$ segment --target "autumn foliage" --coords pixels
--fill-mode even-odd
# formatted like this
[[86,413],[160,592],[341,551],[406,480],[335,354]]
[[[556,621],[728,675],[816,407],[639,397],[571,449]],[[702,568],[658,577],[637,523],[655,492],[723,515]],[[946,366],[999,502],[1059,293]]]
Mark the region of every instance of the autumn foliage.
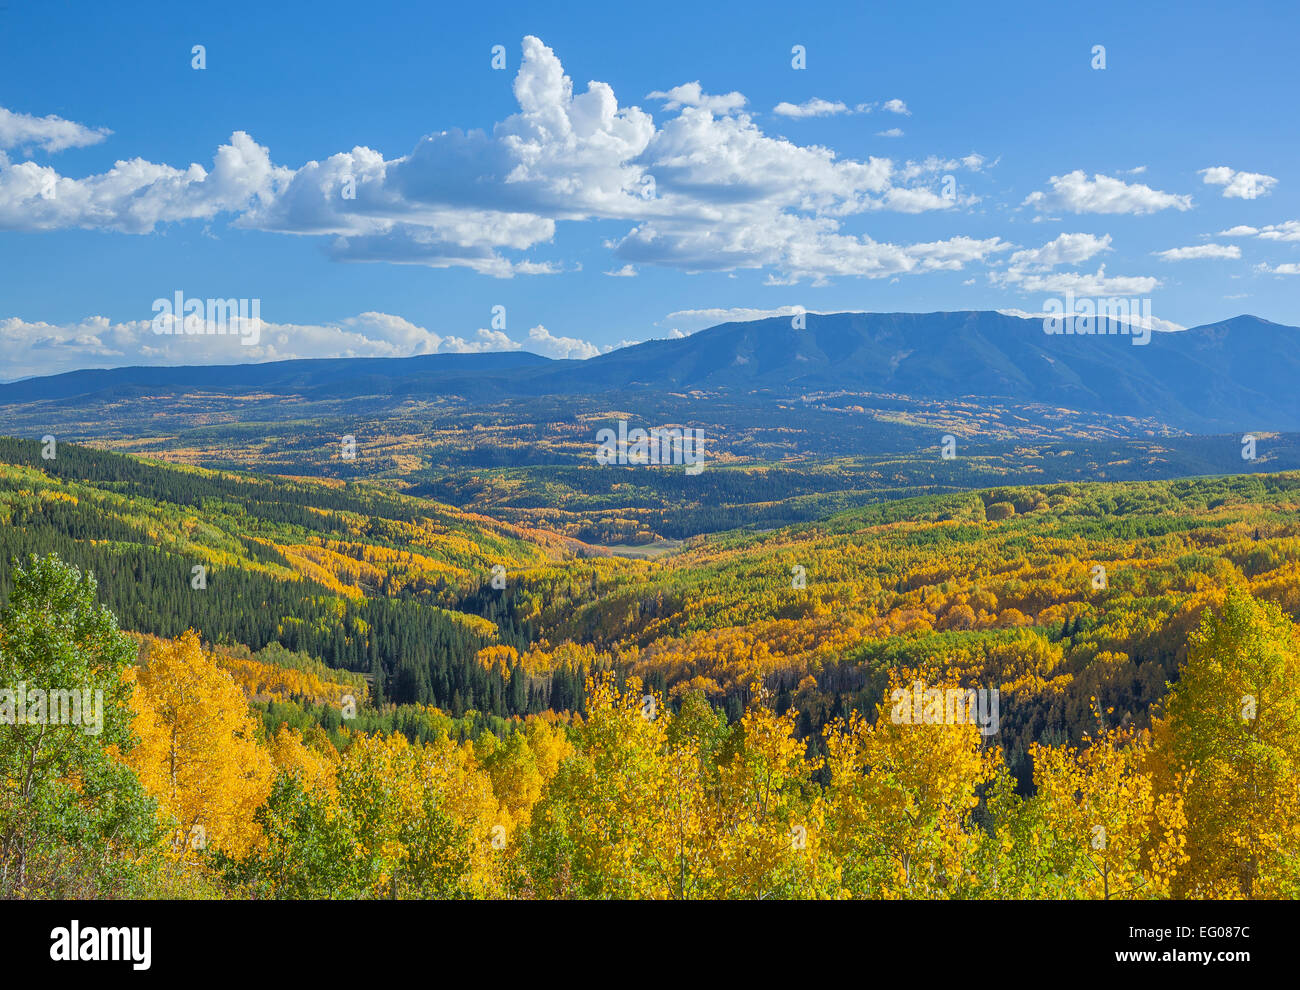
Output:
[[[733,723],[699,692],[687,692],[676,706],[634,678],[601,673],[587,684],[587,711],[567,724],[544,716],[517,720],[506,734],[412,742],[405,735],[353,733],[340,752],[322,732],[265,731],[223,662],[192,634],[151,644],[140,667],[125,670],[137,744],[118,754],[156,802],[160,854],[193,890],[239,897],[525,898],[954,898],[1002,896],[1116,898],[1293,896],[1297,887],[1290,851],[1300,837],[1295,807],[1296,628],[1273,609],[1233,590],[1222,609],[1207,611],[1193,635],[1189,659],[1152,732],[1105,727],[1106,711],[1094,709],[1099,728],[1081,745],[1034,745],[1032,794],[1015,793],[998,745],[973,722],[920,724],[898,717],[886,694],[871,716],[854,711],[829,723],[820,756],[797,733],[793,708],[778,714],[761,682],[752,684],[751,703]],[[911,673],[898,672],[890,690],[910,684]],[[1243,719],[1241,698],[1257,702]]]

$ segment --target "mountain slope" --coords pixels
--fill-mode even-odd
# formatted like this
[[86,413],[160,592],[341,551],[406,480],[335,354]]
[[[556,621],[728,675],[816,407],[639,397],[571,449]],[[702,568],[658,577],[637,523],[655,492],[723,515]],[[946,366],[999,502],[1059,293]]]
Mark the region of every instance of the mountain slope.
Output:
[[[1175,333],[1153,333],[1149,344],[1137,346],[1129,336],[1053,336],[1043,333],[1041,322],[993,312],[808,315],[806,330],[793,329],[789,317],[722,325],[677,341],[652,341],[587,361],[591,378],[625,387],[644,384],[673,389],[857,390],[943,399],[985,396],[1135,416],[1151,416],[1188,430],[1300,429],[1300,405],[1292,385],[1300,374],[1300,330],[1247,316]],[[542,372],[538,378],[563,381],[570,372]]]

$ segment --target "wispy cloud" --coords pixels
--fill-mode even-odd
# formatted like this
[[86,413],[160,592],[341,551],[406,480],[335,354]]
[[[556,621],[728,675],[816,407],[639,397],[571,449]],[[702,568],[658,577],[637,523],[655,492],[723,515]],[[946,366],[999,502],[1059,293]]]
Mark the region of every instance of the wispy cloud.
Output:
[[93,128],[53,115],[42,117],[16,112],[0,107],[0,149],[10,149],[26,147],[37,147],[49,153],[55,153],[71,148],[87,147],[103,141],[113,133],[105,127]]
[[1300,241],[1300,221],[1292,220],[1283,223],[1258,227],[1246,225],[1238,225],[1220,232],[1215,236],[1232,237],[1256,237],[1263,240],[1280,241]]
[[1166,261],[1174,261],[1212,259],[1239,259],[1241,255],[1240,248],[1235,245],[1222,245],[1212,243],[1169,249],[1152,253]]
[[[728,308],[711,308],[680,310],[668,314],[656,325],[663,326],[671,324],[680,336],[718,325],[735,322],[749,322],[776,317],[791,317],[800,313],[818,315],[818,311],[805,309],[794,304],[772,308],[732,307]],[[685,334],[680,331],[683,327],[687,329]]]
[[773,108],[773,113],[786,117],[797,118],[820,117],[851,113],[850,108],[842,102],[833,102],[818,98],[813,98],[801,104],[794,104],[787,102],[782,102]]

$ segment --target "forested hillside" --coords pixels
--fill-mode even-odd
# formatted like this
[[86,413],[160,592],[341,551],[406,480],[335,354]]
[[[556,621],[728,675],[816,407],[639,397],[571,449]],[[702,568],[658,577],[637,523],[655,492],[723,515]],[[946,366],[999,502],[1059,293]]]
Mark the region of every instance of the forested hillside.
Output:
[[[828,720],[874,703],[891,669],[937,665],[973,683],[998,685],[1006,697],[1002,739],[1011,766],[1028,781],[1027,747],[1036,740],[1080,741],[1096,697],[1124,724],[1142,725],[1182,660],[1186,635],[1202,611],[1235,582],[1300,617],[1300,476],[1295,473],[1187,481],[1016,487],[881,503],[786,529],[692,540],[682,551],[654,561],[585,556],[594,550],[538,530],[523,530],[373,487],[270,480],[155,464],[64,445],[56,462],[39,461],[36,445],[7,440],[10,465],[0,469],[5,556],[51,552],[98,574],[102,597],[127,629],[169,637],[193,627],[208,642],[260,650],[273,643],[368,677],[377,701],[440,706],[458,718],[469,709],[500,717],[580,707],[585,675],[600,668],[631,672],[675,699],[696,690],[736,719],[757,677],[773,691],[777,710],[796,709],[799,735],[814,738]],[[205,588],[195,589],[194,567],[204,567]]]
[[[529,641],[528,631],[455,608],[460,599],[490,579],[494,566],[514,570],[562,553],[566,540],[468,515],[442,505],[391,494],[379,488],[282,481],[145,463],[126,457],[61,444],[56,460],[42,461],[37,444],[0,439],[0,517],[5,558],[52,551],[97,575],[103,598],[125,628],[170,637],[193,627],[208,641],[259,649],[274,643],[315,656],[330,666],[371,674],[376,698],[507,712],[547,707],[551,699],[511,693],[503,676],[472,661],[477,651],[496,644],[520,649]],[[0,596],[8,590],[8,566],[0,568]],[[578,688],[564,682],[566,704]]]
[[1295,796],[1300,722],[1300,637],[1290,619],[1236,587],[1197,623],[1177,682],[1148,732],[1115,728],[1102,708],[1085,746],[1033,745],[1033,794],[1019,796],[1004,767],[1001,749],[975,721],[901,718],[895,698],[915,672],[896,671],[878,709],[837,719],[825,728],[825,757],[813,756],[797,737],[794,712],[777,713],[759,680],[742,717],[731,722],[699,693],[687,693],[675,710],[633,678],[595,675],[581,717],[534,716],[458,741],[453,722],[434,709],[425,714],[431,736],[411,742],[403,732],[266,728],[249,708],[246,685],[192,633],[137,651],[97,600],[95,582],[52,557],[31,560],[14,574],[13,595],[0,616],[0,674],[25,682],[55,675],[99,690],[99,731],[88,735],[79,724],[16,724],[0,737],[0,892],[7,896],[341,898],[1033,898],[1296,897],[1300,886],[1294,851],[1300,832]]
[[[660,559],[626,559],[544,530],[517,527],[369,483],[268,478],[178,466],[62,444],[51,461],[32,442],[0,440],[0,598],[9,603],[0,630],[4,682],[86,682],[105,690],[104,733],[77,741],[82,761],[34,781],[6,770],[3,884],[9,894],[140,892],[153,896],[1033,897],[1296,896],[1300,779],[1300,473],[1244,475],[1189,480],[1021,485],[886,501],[785,528],[696,537]],[[901,718],[897,696],[914,688],[997,698],[992,723]],[[7,768],[32,757],[26,730],[5,734]],[[1235,782],[1248,771],[1258,788],[1246,807]],[[110,790],[118,802],[92,815],[83,805]],[[1234,807],[1230,835],[1216,808]]]

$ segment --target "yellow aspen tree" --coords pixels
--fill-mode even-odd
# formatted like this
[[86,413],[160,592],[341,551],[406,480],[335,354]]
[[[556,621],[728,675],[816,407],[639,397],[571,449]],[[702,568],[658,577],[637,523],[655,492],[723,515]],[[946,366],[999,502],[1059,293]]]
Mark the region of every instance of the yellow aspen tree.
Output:
[[751,689],[752,700],[740,722],[736,752],[719,770],[720,784],[712,851],[717,862],[713,896],[749,898],[815,896],[818,891],[833,893],[834,885],[818,885],[821,842],[820,816],[812,799],[812,766],[806,758],[805,744],[796,738],[794,708],[779,716],[767,705],[766,691],[757,683]]
[[269,747],[271,759],[278,770],[297,776],[304,789],[333,795],[336,791],[336,776],[338,755],[325,739],[329,751],[323,752],[306,744],[301,734],[287,726],[282,726],[279,732],[271,739]]
[[1181,794],[1186,808],[1188,863],[1179,871],[1171,891],[1176,898],[1300,898],[1300,636],[1296,627],[1274,604],[1258,602],[1242,589],[1232,588],[1220,608],[1207,610],[1189,639],[1187,660],[1153,724],[1156,778],[1162,790]]
[[1147,732],[1126,735],[1115,729],[1097,734],[1085,748],[1031,745],[1037,796],[1043,810],[1043,827],[1051,831],[1074,896],[1097,899],[1137,899],[1167,897],[1176,871],[1187,859],[1184,849],[1186,820],[1180,798],[1175,794],[1158,794],[1150,773],[1145,771],[1151,743]]
[[415,817],[421,804],[414,755],[409,741],[401,733],[388,736],[357,734],[342,755],[336,777],[340,804],[356,823],[357,857],[362,863],[360,874],[371,886],[371,893],[378,897],[396,896],[396,875],[404,863],[406,850],[401,838],[402,822]]
[[[830,776],[827,817],[828,843],[840,864],[847,891],[856,897],[947,897],[963,873],[964,860],[976,839],[970,817],[978,803],[977,788],[992,780],[1001,761],[1000,748],[985,747],[979,726],[971,720],[950,724],[942,720],[896,720],[890,700],[911,689],[906,676],[897,674],[873,724],[856,712],[827,726],[827,766]],[[929,689],[944,692],[957,689],[955,685],[940,685]]]
[[446,898],[496,896],[500,890],[508,833],[501,823],[489,776],[478,768],[470,749],[444,737],[426,745],[412,744],[401,733],[387,736],[357,735],[341,759],[338,771],[339,803],[357,824],[358,854],[376,897]]
[[[422,874],[421,862],[428,861],[438,868],[451,854],[465,863],[458,896],[480,897],[500,897],[509,859],[514,853],[517,837],[514,823],[503,815],[489,774],[478,764],[472,747],[441,736],[419,748],[420,784],[423,792],[422,817],[405,831],[409,862],[419,895],[428,896],[438,888],[431,888]],[[443,833],[449,836],[445,842],[439,837]]]
[[542,719],[529,718],[524,728],[511,734],[503,741],[487,731],[473,744],[475,758],[491,780],[493,790],[500,805],[500,817],[511,832],[528,826],[534,808],[564,757],[571,749],[560,730],[551,729]]
[[187,859],[203,848],[215,848],[238,858],[257,843],[262,833],[253,816],[269,795],[274,779],[274,765],[258,739],[258,726],[238,685],[202,648],[197,633],[189,631],[175,640],[162,642],[149,652],[146,664],[139,669],[132,704],[136,712],[135,729],[142,742],[125,757],[147,790],[158,800],[159,812],[173,823],[172,849],[177,859]]
[[642,693],[640,681],[632,676],[621,691],[612,675],[606,673],[587,680],[587,717],[576,724],[574,753],[560,767],[545,799],[537,806],[530,837],[531,887],[538,896],[578,896],[594,898],[663,898],[692,896],[697,884],[696,865],[706,862],[701,836],[703,812],[698,769],[679,754],[675,764],[668,759],[667,718],[660,695]]

